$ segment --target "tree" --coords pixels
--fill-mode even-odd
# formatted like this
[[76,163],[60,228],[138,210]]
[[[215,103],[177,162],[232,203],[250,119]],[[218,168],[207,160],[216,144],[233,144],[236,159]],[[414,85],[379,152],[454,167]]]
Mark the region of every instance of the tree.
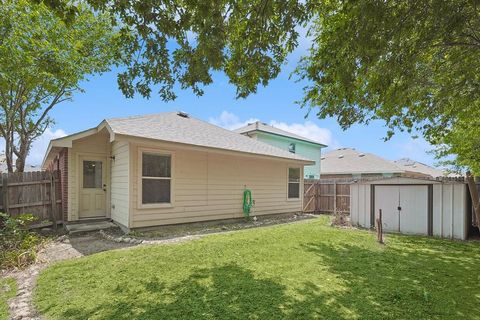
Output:
[[[127,70],[119,74],[118,81],[122,91],[128,98],[138,93],[145,97],[150,97],[153,89],[157,90],[161,98],[166,101],[175,99],[174,85],[179,85],[182,89],[192,88],[195,94],[201,95],[204,87],[212,82],[212,71],[223,71],[236,88],[238,97],[245,97],[252,93],[256,92],[258,84],[267,85],[269,80],[277,76],[287,56],[297,45],[298,33],[296,28],[307,19],[308,11],[301,0],[287,0],[281,1],[259,0],[240,1],[236,0],[172,1],[155,0],[147,1],[126,0],[122,1],[106,0],[87,0],[95,9],[113,14],[122,28],[122,35],[128,47],[124,62],[127,66]],[[137,32],[133,37],[131,31]]]
[[302,105],[322,118],[331,116],[336,118],[344,129],[355,123],[367,124],[374,119],[384,119],[388,128],[386,138],[390,138],[396,130],[420,133],[430,142],[438,147],[436,154],[440,157],[452,154],[457,155],[456,165],[470,167],[476,174],[480,174],[479,155],[480,133],[478,129],[480,104],[480,17],[477,1],[445,1],[437,0],[415,1],[346,1],[334,0],[317,2],[312,22],[311,35],[314,40],[307,56],[303,58],[296,71],[299,79],[307,81]]
[[111,27],[111,18],[106,14],[95,13],[86,5],[79,3],[76,7],[76,14],[70,24],[66,22],[43,3],[35,3],[25,0],[4,0],[0,9],[0,133],[6,141],[5,154],[8,171],[12,172],[14,168],[14,158],[16,158],[16,171],[24,171],[25,161],[33,141],[43,133],[54,121],[48,113],[62,101],[71,99],[73,93],[80,90],[79,83],[89,75],[104,72],[120,58],[118,49],[117,32]]

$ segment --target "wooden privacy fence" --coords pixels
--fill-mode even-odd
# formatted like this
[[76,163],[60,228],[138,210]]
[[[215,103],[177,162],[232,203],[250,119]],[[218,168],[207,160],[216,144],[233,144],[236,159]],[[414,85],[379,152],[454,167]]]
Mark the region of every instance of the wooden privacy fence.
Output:
[[61,187],[59,181],[59,175],[58,171],[51,172],[43,171],[35,172],[13,173],[4,173],[1,175],[0,194],[0,210],[12,216],[16,216],[25,213],[31,214],[37,218],[37,223],[42,222],[46,220],[50,221],[55,225],[62,220],[61,209]]
[[304,195],[303,212],[335,213],[350,213],[350,185],[353,181],[350,179],[324,179],[316,180],[304,179]]

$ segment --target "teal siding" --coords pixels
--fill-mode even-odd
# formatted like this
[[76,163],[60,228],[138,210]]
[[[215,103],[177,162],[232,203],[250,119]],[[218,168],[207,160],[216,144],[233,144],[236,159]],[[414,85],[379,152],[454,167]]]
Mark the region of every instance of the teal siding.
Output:
[[315,165],[304,166],[304,177],[309,179],[311,175],[316,179],[320,178],[321,147],[317,145],[308,143],[303,141],[276,135],[263,132],[257,132],[254,137],[258,140],[284,150],[289,150],[289,146],[291,143],[295,143],[295,153],[302,156],[315,161]]

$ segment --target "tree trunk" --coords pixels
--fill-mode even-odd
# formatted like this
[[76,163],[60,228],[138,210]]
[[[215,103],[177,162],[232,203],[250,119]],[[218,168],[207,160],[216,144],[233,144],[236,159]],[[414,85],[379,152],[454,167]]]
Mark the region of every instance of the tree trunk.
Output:
[[467,172],[467,181],[470,192],[470,194],[472,199],[472,203],[477,222],[477,227],[480,231],[480,201],[476,184],[473,177],[470,172]]
[[7,167],[8,172],[11,173],[13,172],[13,156],[12,141],[10,135],[10,133],[8,133],[7,136],[3,137],[5,138],[5,159]]
[[16,161],[16,172],[24,172],[26,162],[26,158],[28,155],[30,147],[30,143],[29,143],[27,138],[22,138],[20,142],[19,148]]

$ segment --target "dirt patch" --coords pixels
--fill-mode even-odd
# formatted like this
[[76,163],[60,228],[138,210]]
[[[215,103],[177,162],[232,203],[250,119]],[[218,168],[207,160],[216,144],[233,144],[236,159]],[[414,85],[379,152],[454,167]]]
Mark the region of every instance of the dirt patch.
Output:
[[308,214],[284,214],[282,215],[260,217],[253,217],[248,220],[243,219],[233,220],[227,220],[208,222],[192,223],[188,224],[163,226],[142,230],[136,230],[131,232],[128,236],[137,239],[150,240],[154,239],[161,240],[180,237],[200,235],[245,229],[288,223],[308,219],[314,218],[316,215]]

